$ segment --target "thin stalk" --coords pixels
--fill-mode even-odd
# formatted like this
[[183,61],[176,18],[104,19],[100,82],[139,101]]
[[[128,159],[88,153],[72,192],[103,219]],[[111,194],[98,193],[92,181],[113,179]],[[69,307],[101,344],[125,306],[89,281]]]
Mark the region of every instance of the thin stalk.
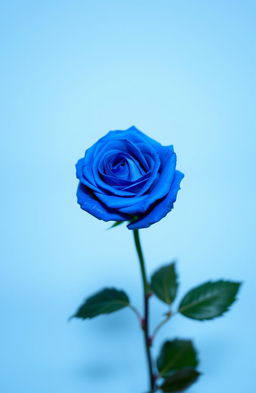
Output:
[[165,317],[155,328],[152,335],[152,344],[154,341],[155,337],[158,332],[170,319],[172,315],[171,312],[167,312]]
[[129,307],[134,313],[136,316],[139,322],[139,324],[141,324],[142,318],[141,314],[140,313],[137,309],[137,308],[130,304]]
[[147,279],[145,264],[144,258],[141,246],[139,235],[139,229],[135,229],[133,232],[136,250],[138,255],[143,285],[144,312],[143,323],[142,325],[144,337],[147,361],[149,377],[150,387],[150,391],[155,391],[155,378],[153,370],[153,364],[151,352],[151,340],[149,336],[149,298],[151,294],[149,285]]

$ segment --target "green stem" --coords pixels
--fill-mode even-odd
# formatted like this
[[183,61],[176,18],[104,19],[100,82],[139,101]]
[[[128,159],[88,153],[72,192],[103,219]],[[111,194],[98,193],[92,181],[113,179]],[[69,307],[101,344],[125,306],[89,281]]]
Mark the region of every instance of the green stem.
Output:
[[142,317],[141,317],[140,313],[137,309],[137,308],[130,304],[129,307],[134,313],[138,319],[140,325],[141,321]]
[[165,317],[155,328],[152,334],[152,344],[154,341],[155,337],[158,332],[170,319],[172,315],[171,311],[167,312]]
[[155,379],[153,369],[153,365],[151,351],[151,340],[149,336],[149,298],[151,293],[149,284],[148,284],[145,266],[144,258],[141,246],[138,229],[135,229],[133,232],[136,249],[138,255],[140,266],[141,273],[143,284],[144,311],[144,316],[142,325],[143,329],[145,345],[149,377],[150,387],[150,391],[155,391]]

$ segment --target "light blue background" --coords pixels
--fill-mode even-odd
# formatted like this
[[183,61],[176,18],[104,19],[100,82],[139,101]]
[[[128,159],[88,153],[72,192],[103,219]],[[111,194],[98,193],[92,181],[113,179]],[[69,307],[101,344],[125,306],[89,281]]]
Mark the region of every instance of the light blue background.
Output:
[[[181,279],[180,295],[192,286],[209,279],[227,278],[244,281],[239,301],[227,315],[213,322],[198,323],[178,316],[160,334],[156,343],[155,352],[165,337],[193,337],[200,352],[202,379],[190,389],[190,393],[242,392],[255,393],[255,253],[255,155],[256,129],[255,124],[256,10],[255,1],[218,0],[212,1],[85,1],[7,1],[1,1],[0,19],[1,59],[1,186],[2,229],[1,274],[1,346],[0,393],[141,393],[146,391],[146,374],[143,343],[136,319],[129,310],[88,322],[66,322],[84,297],[104,286],[115,286],[126,289],[135,305],[141,306],[141,284],[131,233],[123,227],[106,232],[109,225],[90,217],[76,205],[76,184],[74,165],[85,149],[111,129],[125,129],[133,124],[164,144],[174,144],[178,157],[178,168],[186,174],[174,211],[159,223],[141,233],[149,271],[153,271],[160,264],[176,258]],[[153,318],[155,322],[166,309],[154,300]]]

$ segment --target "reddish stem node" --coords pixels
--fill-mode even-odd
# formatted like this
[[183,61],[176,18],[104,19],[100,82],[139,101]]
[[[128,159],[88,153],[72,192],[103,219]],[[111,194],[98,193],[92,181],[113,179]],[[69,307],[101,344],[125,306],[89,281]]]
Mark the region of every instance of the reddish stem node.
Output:
[[151,347],[153,344],[153,338],[154,337],[150,336],[148,338],[148,345]]
[[144,331],[145,330],[146,324],[146,322],[144,318],[142,318],[141,321],[141,327]]
[[155,383],[159,377],[159,375],[158,374],[154,374],[153,376]]

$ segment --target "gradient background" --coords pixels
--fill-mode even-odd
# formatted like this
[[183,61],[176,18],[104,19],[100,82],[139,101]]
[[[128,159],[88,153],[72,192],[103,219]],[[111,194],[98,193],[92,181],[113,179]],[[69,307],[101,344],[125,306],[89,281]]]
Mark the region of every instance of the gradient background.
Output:
[[[255,155],[256,129],[255,125],[256,1],[217,0],[213,1],[16,1],[1,1],[0,19],[1,59],[1,151],[2,183],[1,198],[2,218],[1,241],[1,346],[0,393],[141,393],[146,391],[146,371],[142,339],[134,315],[128,310],[86,322],[67,320],[84,298],[104,286],[116,286],[128,291],[134,304],[141,306],[141,282],[131,232],[122,227],[106,232],[109,224],[99,221],[82,211],[76,203],[75,162],[84,154],[84,150],[111,129],[126,129],[133,124],[164,144],[174,144],[178,157],[178,168],[186,174],[174,211],[159,223],[141,233],[149,271],[176,257],[181,278],[180,296],[190,287],[210,279],[227,278],[244,281],[239,301],[227,315],[212,322],[200,323],[178,316],[159,334],[155,348],[156,353],[164,337],[192,337],[200,352],[202,379],[188,391],[192,393],[240,392],[255,393],[255,256],[256,252],[255,231]],[[166,309],[154,299],[152,317],[156,321]]]

